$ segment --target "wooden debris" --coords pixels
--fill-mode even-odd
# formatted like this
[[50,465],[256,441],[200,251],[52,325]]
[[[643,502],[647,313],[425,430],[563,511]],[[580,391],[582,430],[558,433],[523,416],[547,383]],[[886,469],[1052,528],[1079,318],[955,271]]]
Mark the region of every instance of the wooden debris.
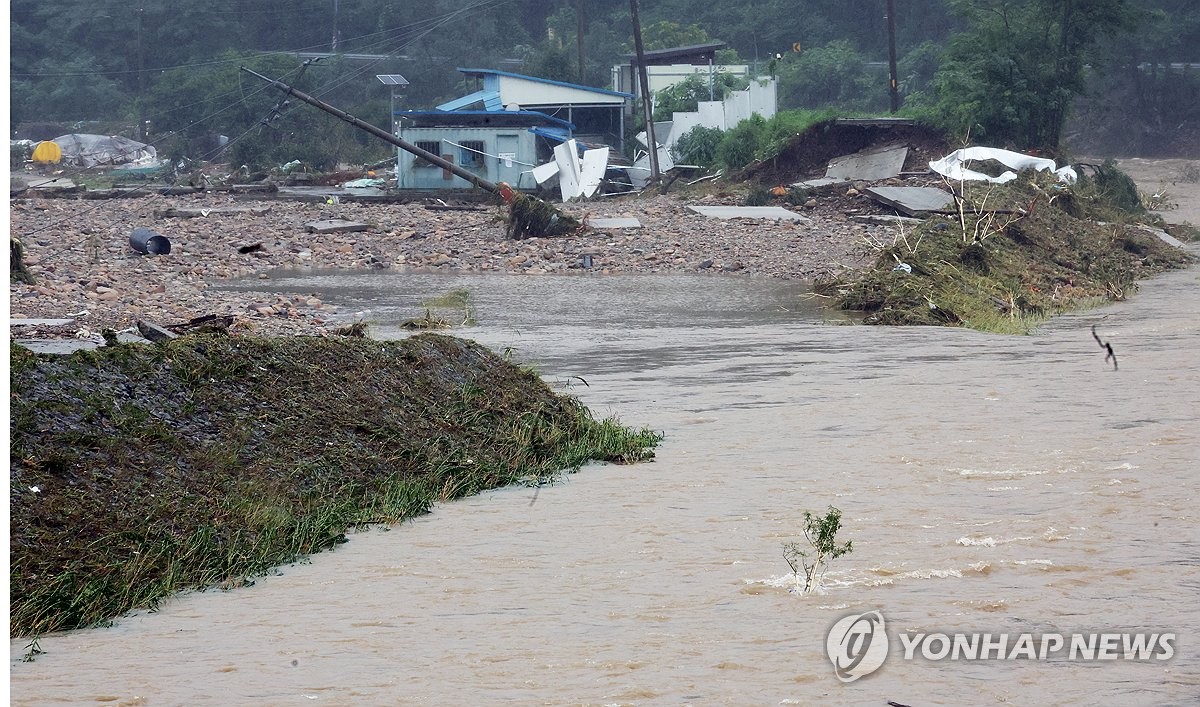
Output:
[[232,314],[219,315],[211,314],[194,318],[186,322],[168,325],[164,328],[177,333],[192,332],[225,332],[234,322],[235,318]]
[[365,322],[359,321],[352,324],[335,329],[332,333],[335,335],[356,338],[366,338],[368,331],[368,326]]
[[915,225],[923,223],[923,219],[893,215],[851,215],[850,219],[860,222],[881,225]]
[[140,319],[136,321],[136,326],[142,337],[152,342],[157,342],[176,338],[179,336],[165,328],[148,321]]

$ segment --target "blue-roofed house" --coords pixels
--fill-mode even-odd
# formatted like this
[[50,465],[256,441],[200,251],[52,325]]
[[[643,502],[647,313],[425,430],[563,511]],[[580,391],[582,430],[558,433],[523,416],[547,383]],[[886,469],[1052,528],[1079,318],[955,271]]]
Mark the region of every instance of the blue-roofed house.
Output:
[[[623,147],[625,105],[631,94],[494,70],[459,68],[462,73],[477,80],[479,90],[426,111],[400,111],[395,113],[396,135],[494,182],[504,181],[519,189],[534,189],[536,185],[530,171],[534,166],[551,160],[553,148],[571,137],[589,144],[607,144],[619,150]],[[403,189],[447,189],[470,188],[470,183],[406,151],[398,150],[397,187]]]

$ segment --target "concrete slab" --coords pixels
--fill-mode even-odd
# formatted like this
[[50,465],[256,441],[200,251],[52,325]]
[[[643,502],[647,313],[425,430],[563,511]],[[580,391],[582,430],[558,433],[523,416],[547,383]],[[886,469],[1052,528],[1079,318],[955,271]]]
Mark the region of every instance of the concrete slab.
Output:
[[932,212],[938,212],[952,209],[954,204],[954,196],[945,190],[929,187],[881,187],[868,187],[864,192],[876,200],[909,216],[917,216]]
[[764,207],[712,206],[687,206],[689,210],[704,216],[723,219],[734,219],[738,218],[755,219],[785,220],[789,221],[806,222],[810,219],[782,207]]
[[32,178],[27,181],[27,187],[31,189],[46,190],[59,190],[68,191],[80,188],[72,180],[61,177],[51,177],[49,178]]
[[1151,233],[1167,244],[1177,248],[1186,248],[1186,244],[1170,235],[1166,231],[1147,225],[1142,224],[1137,227]]
[[590,218],[586,219],[585,224],[590,227],[595,228],[628,229],[629,228],[641,228],[642,224],[637,218],[631,217],[616,217],[612,218]]
[[885,146],[875,147],[852,154],[836,158],[830,161],[827,168],[826,177],[870,181],[876,181],[897,176],[901,171],[908,153],[908,145],[894,144]]
[[80,350],[94,350],[100,346],[97,342],[89,340],[61,339],[15,339],[15,343],[36,353],[68,355]]
[[311,222],[306,225],[306,230],[311,233],[318,233],[320,234],[342,232],[359,232],[369,230],[369,224],[339,219],[330,220]]
[[838,177],[824,177],[820,178],[807,180],[791,184],[792,187],[804,189],[817,194],[827,194],[836,193],[848,188],[851,184],[849,180]]
[[65,318],[10,318],[10,327],[30,326],[35,327],[54,327],[67,326],[75,323],[75,319]]

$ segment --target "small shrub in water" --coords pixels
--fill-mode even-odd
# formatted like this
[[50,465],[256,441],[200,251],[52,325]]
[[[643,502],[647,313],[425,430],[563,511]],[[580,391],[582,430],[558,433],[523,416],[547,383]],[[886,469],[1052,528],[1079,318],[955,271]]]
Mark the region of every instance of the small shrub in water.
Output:
[[805,575],[804,592],[808,593],[815,589],[821,576],[828,568],[830,562],[852,551],[852,540],[839,544],[836,537],[841,525],[841,511],[835,507],[829,506],[825,516],[815,516],[809,511],[804,512],[805,526],[804,532],[809,548],[802,547],[800,543],[786,543],[783,547],[783,556],[797,577],[802,569]]

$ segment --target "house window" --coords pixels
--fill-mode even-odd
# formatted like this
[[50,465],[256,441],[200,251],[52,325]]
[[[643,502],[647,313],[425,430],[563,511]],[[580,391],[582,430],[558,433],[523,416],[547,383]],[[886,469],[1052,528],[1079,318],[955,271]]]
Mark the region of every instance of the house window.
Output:
[[[441,145],[440,141],[418,141],[414,144],[419,148],[433,154],[440,156]],[[413,168],[435,168],[438,166],[420,157],[415,157],[413,163]]]
[[485,169],[485,143],[482,141],[463,141],[461,143],[459,163],[469,169]]

